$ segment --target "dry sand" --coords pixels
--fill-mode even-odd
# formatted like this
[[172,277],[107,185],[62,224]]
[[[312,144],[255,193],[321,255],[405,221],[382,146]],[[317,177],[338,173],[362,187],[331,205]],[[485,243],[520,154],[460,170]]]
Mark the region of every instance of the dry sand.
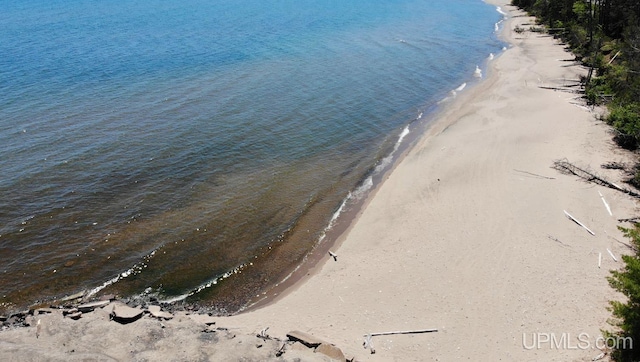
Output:
[[[619,297],[607,284],[608,271],[622,266],[608,255],[607,248],[617,256],[627,251],[615,219],[634,216],[635,202],[620,192],[586,183],[551,169],[554,160],[564,159],[593,170],[617,183],[625,177],[620,171],[601,169],[600,164],[613,161],[630,162],[631,155],[614,147],[607,126],[596,120],[596,114],[577,104],[573,94],[540,88],[567,85],[586,73],[556,40],[540,33],[513,33],[515,26],[526,27],[534,21],[502,0],[487,1],[500,6],[512,16],[505,26],[504,37],[512,46],[490,63],[489,79],[463,92],[439,115],[437,120],[374,192],[350,228],[332,250],[338,254],[337,262],[327,256],[306,280],[266,307],[233,317],[219,318],[216,325],[226,327],[236,338],[221,330],[213,337],[183,315],[164,323],[146,318],[125,327],[109,321],[106,311],[95,312],[75,322],[55,315],[42,316],[43,333],[36,339],[34,326],[0,333],[0,360],[44,360],[49,355],[68,360],[85,358],[128,360],[259,360],[274,359],[275,342],[258,349],[255,334],[268,326],[270,335],[283,338],[291,330],[300,330],[332,342],[360,361],[589,361],[601,352],[595,348],[596,339],[608,325],[607,301]],[[365,333],[427,329],[439,329],[434,333],[372,337],[375,355],[361,347]],[[285,353],[282,359],[323,360],[322,355]],[[595,237],[565,217],[565,209],[595,232]],[[556,343],[539,343],[536,338],[554,335]],[[599,191],[611,207],[613,217],[605,209]],[[598,255],[602,253],[602,267],[598,268]]]

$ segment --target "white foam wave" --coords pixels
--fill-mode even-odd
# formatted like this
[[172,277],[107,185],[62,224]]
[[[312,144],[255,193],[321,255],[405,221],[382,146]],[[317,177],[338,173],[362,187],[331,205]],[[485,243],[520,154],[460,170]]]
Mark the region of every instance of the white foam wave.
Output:
[[459,92],[466,88],[467,83],[462,83],[462,84],[454,90],[457,92]]
[[188,293],[161,300],[158,302],[169,304],[184,300],[189,297],[199,293],[206,289],[218,284],[218,282],[223,280],[233,275],[241,272],[246,266],[246,264],[242,264],[237,267],[231,270],[200,285]]
[[423,114],[424,113],[420,112],[416,119],[418,120],[422,118]]
[[87,297],[90,297],[109,286],[131,275],[136,271],[137,267],[137,265],[135,265],[135,266],[129,269],[113,278],[109,280],[108,280],[101,285],[93,289],[88,292]]
[[482,71],[476,64],[476,70],[475,68],[474,74],[473,76],[477,78],[482,78]]
[[406,136],[410,133],[409,127],[407,124],[403,130],[400,135],[399,134],[398,140],[396,143],[396,148],[395,148],[397,151],[397,146],[401,143]]
[[493,60],[495,56],[494,55],[493,53],[490,53],[488,58],[489,60]]
[[353,193],[352,197],[356,200],[360,200],[365,194],[368,191],[373,187],[373,181],[372,176],[368,176],[365,180]]
[[503,16],[507,16],[509,14],[505,12],[504,12],[500,6],[497,6],[496,8],[497,12],[503,15]]
[[451,91],[450,94],[453,96],[451,97],[446,97],[437,102],[438,105],[449,101],[454,97],[456,96],[455,91]]
[[151,253],[143,257],[144,261],[135,264],[129,269],[106,281],[98,287],[92,289],[88,292],[87,297],[91,297],[107,287],[123,279],[128,277],[139,273],[148,266],[147,263],[156,253],[159,249],[154,249]]

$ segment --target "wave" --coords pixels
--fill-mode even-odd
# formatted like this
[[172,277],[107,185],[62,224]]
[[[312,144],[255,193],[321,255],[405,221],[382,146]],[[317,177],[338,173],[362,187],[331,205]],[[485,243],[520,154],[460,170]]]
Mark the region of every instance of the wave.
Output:
[[483,74],[482,76],[482,71],[479,67],[479,66],[476,65],[476,68],[473,75],[476,78],[482,78]]
[[185,300],[185,299],[201,292],[206,289],[210,288],[218,283],[218,282],[228,278],[235,274],[240,273],[248,264],[241,264],[235,268],[220,275],[204,283],[193,289],[187,293],[173,297],[165,299],[159,299],[158,302],[165,304],[169,304]]
[[137,264],[131,268],[111,279],[106,281],[101,285],[91,290],[87,293],[87,297],[91,297],[107,287],[135,273],[140,271],[145,267],[140,268]]

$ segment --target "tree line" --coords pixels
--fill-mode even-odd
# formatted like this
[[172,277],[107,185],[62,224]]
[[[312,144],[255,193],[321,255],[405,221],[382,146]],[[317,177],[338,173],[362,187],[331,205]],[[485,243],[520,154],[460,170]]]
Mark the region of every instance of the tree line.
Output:
[[[622,147],[633,150],[640,148],[640,0],[512,0],[512,4],[525,10],[536,17],[546,28],[549,32],[562,38],[571,48],[577,59],[590,68],[590,72],[583,80],[585,87],[585,96],[589,104],[607,105],[608,111],[605,119],[616,131],[615,141]],[[640,224],[636,223],[630,228],[620,228],[631,241],[632,254],[623,256],[624,266],[621,270],[613,271],[608,280],[611,286],[626,296],[626,301],[612,301],[610,309],[614,317],[612,324],[617,327],[615,331],[605,332],[615,340],[626,341],[629,336],[633,345],[616,345],[612,352],[612,357],[617,361],[640,361]],[[635,175],[629,182],[640,188],[640,166],[635,166]]]
[[[640,0],[512,0],[512,4],[524,9],[536,17],[549,28],[550,32],[562,37],[570,46],[573,52],[585,65],[589,66],[591,70],[585,80],[585,93],[589,104],[608,104],[609,113],[606,119],[618,132],[616,140],[621,146],[630,149],[640,148]],[[635,178],[636,186],[640,186],[640,174]]]

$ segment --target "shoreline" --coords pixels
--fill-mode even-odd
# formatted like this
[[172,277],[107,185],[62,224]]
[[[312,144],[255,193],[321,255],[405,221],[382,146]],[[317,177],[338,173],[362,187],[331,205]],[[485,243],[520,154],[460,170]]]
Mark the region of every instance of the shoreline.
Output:
[[[430,130],[443,120],[449,109],[464,101],[465,97],[472,97],[478,87],[484,84],[491,78],[492,70],[492,64],[509,48],[505,47],[496,55],[492,53],[484,60],[483,67],[487,74],[478,79],[471,78],[451,91],[443,98],[425,109],[426,117],[422,113],[403,127],[398,136],[405,137],[400,134],[410,127],[413,127],[407,138],[398,143],[396,149],[379,161],[390,157],[391,161],[378,172],[365,177],[350,193],[339,208],[346,206],[345,210],[341,211],[333,225],[325,227],[324,231],[326,238],[315,247],[305,258],[283,281],[279,282],[267,291],[265,296],[254,301],[234,315],[247,313],[270,306],[285,297],[316,274],[331,257],[328,252],[341,246],[345,236],[357,221],[359,216],[391,173],[423,138],[428,137]],[[504,27],[510,15],[501,9],[500,2],[484,1],[493,7],[504,17],[495,25]],[[371,176],[375,178],[371,187],[365,191],[364,195],[355,199],[351,198],[351,193],[357,191]],[[508,45],[508,40],[503,36],[503,29],[495,34],[498,39]],[[373,165],[374,170],[379,165]],[[451,92],[456,92],[452,97]]]
[[[486,102],[485,98],[488,98],[484,92],[493,91],[497,83],[504,80],[504,75],[499,65],[503,62],[502,58],[507,54],[511,55],[515,50],[522,50],[522,47],[527,45],[528,38],[537,38],[536,41],[541,40],[545,36],[539,37],[538,35],[531,33],[520,36],[512,30],[518,25],[522,26],[529,23],[533,19],[517,8],[512,6],[506,1],[491,0],[486,2],[500,8],[504,11],[508,11],[509,16],[503,23],[504,28],[500,35],[500,39],[509,43],[509,48],[490,62],[487,68],[487,78],[468,91],[461,94],[450,104],[439,111],[436,117],[436,121],[431,124],[423,135],[422,134],[413,146],[396,162],[392,168],[385,176],[385,181],[373,190],[358,212],[355,218],[345,232],[335,243],[339,258],[337,262],[331,261],[329,256],[325,256],[325,260],[318,265],[304,278],[302,282],[294,286],[286,291],[284,296],[262,308],[244,313],[240,314],[242,315],[224,318],[230,322],[236,322],[241,325],[250,325],[252,320],[261,320],[263,325],[268,325],[268,321],[275,323],[278,315],[284,315],[287,313],[295,313],[294,316],[289,316],[284,319],[301,320],[306,318],[304,313],[299,306],[303,300],[307,303],[317,304],[312,302],[319,298],[322,293],[313,290],[318,289],[326,291],[330,288],[335,290],[335,286],[330,286],[334,282],[333,278],[337,276],[348,278],[349,272],[344,270],[353,271],[354,268],[344,267],[337,266],[340,262],[340,258],[344,253],[345,245],[351,243],[356,238],[360,239],[360,234],[356,237],[352,236],[355,228],[359,228],[360,224],[365,223],[362,220],[364,214],[371,208],[381,207],[380,205],[372,206],[370,205],[383,196],[379,195],[381,189],[393,187],[387,185],[387,179],[395,177],[401,164],[411,162],[418,162],[415,160],[409,161],[410,158],[416,158],[429,157],[428,152],[424,150],[436,141],[434,140],[446,133],[449,133],[451,128],[457,128],[456,132],[464,132],[460,123],[469,121],[465,119],[472,117],[469,109],[465,108],[465,103],[471,103]],[[590,335],[598,334],[601,328],[606,329],[612,327],[605,322],[610,317],[606,309],[608,305],[607,301],[617,297],[616,293],[608,287],[605,277],[608,273],[606,267],[599,270],[600,276],[597,282],[599,290],[602,294],[598,294],[599,307],[596,311],[600,322],[586,327],[580,331],[576,332],[574,327],[564,329],[571,329],[565,333],[573,333],[574,336],[586,329]],[[333,306],[325,312],[329,315],[324,318],[311,318],[320,325],[322,321],[328,323],[319,328],[315,327],[315,323],[305,323],[312,330],[324,330],[316,332],[321,335],[328,336],[333,336],[338,335],[342,338],[341,342],[347,343],[353,348],[361,338],[361,335],[356,334],[345,337],[336,325],[345,325],[341,323],[345,318],[344,307],[337,307]],[[607,126],[595,120],[595,114],[589,113],[580,117],[580,122],[583,122],[582,129],[588,129],[594,127],[598,127],[597,135],[599,138],[601,154],[599,154],[597,158],[603,161],[609,160],[612,156],[628,160],[632,154],[617,148],[611,141],[607,133]],[[420,360],[424,358],[424,354],[408,352],[405,350],[410,350],[414,347],[410,345],[403,345],[400,349],[404,348],[400,355],[394,353],[393,342],[399,343],[398,339],[388,339],[388,348],[390,353],[385,357],[379,356],[379,352],[375,355],[369,355],[356,347],[353,351],[366,360],[385,360],[385,358],[397,358],[415,360]],[[567,357],[573,360],[589,360],[597,354],[591,355],[590,351],[578,350],[567,350],[558,352],[551,349],[544,351],[550,360],[566,360]],[[606,196],[615,198],[621,205],[619,205],[619,212],[629,212],[635,208],[634,201],[621,195],[616,195],[615,194]],[[548,163],[544,164],[543,173],[555,179],[566,178],[566,176],[559,175],[555,170],[551,169],[552,162],[557,159],[566,157],[566,154],[558,153],[556,158],[548,158]],[[609,239],[622,239],[621,234],[613,235],[617,233],[616,224],[615,220],[608,220],[607,226],[602,227],[607,235]],[[580,184],[580,181],[569,177],[568,180],[563,180],[565,189],[579,188],[581,192],[585,189],[592,189],[592,185]],[[569,57],[573,56],[561,47],[556,40],[550,40],[544,45],[546,51],[550,49],[553,53],[563,53]],[[584,109],[580,110],[578,106],[571,105],[566,101],[562,110],[560,118],[564,117],[567,111],[565,108],[569,108],[569,113],[584,113]],[[351,306],[347,309],[351,314],[360,309],[369,307],[378,310],[371,303],[376,303],[372,300],[370,304],[365,303],[357,307]],[[541,91],[546,93],[544,99],[559,98],[568,98],[557,94],[553,91]],[[611,250],[615,249],[614,253],[618,254],[624,252],[624,248],[618,243],[608,245]],[[394,277],[385,279],[378,274],[378,284],[384,285],[383,281],[391,284],[397,281]],[[581,73],[587,73],[581,66],[576,65],[572,67],[572,74],[577,76]],[[559,226],[563,229],[567,227],[571,229],[571,225],[564,225],[566,218],[562,218],[561,209],[558,219]],[[447,360],[456,357],[461,358],[466,354],[460,354],[456,351],[449,351]],[[607,171],[608,176],[619,180],[623,175],[619,173]],[[541,358],[539,353],[532,354],[531,356],[521,355],[516,358]],[[594,212],[598,212],[602,206],[592,202],[590,204]],[[495,355],[485,355],[487,359],[506,357],[497,352]],[[467,352],[471,358],[477,358],[478,354],[473,353],[473,349],[467,349]],[[515,347],[518,353],[529,351],[521,345]],[[588,158],[579,159],[584,164],[595,164]],[[549,331],[556,331],[561,330],[557,326],[549,327]],[[620,265],[608,260],[609,267],[619,266]],[[594,151],[590,151],[586,156],[592,157],[598,152]],[[402,279],[411,278],[411,276],[402,274],[398,277]],[[341,296],[337,296],[340,303],[345,303],[345,299]],[[354,248],[350,248],[347,252],[349,255],[354,254]],[[341,318],[334,320],[329,316],[339,315]],[[455,257],[451,252],[443,251],[450,257]],[[560,319],[564,319],[556,313],[549,313]],[[541,54],[526,54],[538,58]],[[349,288],[354,284],[346,282],[344,284],[350,286],[344,288]],[[536,105],[529,104],[528,107],[535,109]],[[295,299],[295,301],[290,300],[284,303],[283,299]],[[526,79],[524,87],[530,87]],[[489,108],[495,108],[498,106],[494,104],[489,106]],[[512,170],[512,174],[518,175],[518,172]],[[366,226],[369,227],[375,227],[374,223]],[[530,103],[534,103],[540,99],[534,99]],[[561,132],[567,132],[567,128],[563,128]],[[368,324],[360,321],[353,321],[362,324]],[[361,242],[355,249],[363,246]],[[401,308],[404,306],[396,305],[395,308]],[[593,253],[593,250],[587,250],[587,253]],[[376,262],[384,260],[384,258],[375,260]],[[508,354],[512,358],[518,355]],[[404,291],[398,290],[399,296]],[[589,134],[596,133],[592,131],[588,131]],[[511,338],[518,339],[513,334]],[[540,79],[539,74],[534,77]],[[526,330],[521,333],[530,333]],[[462,104],[462,109],[457,108]],[[476,285],[471,289],[476,290]],[[419,327],[431,327],[422,325]],[[527,136],[518,135],[523,138]],[[367,232],[363,231],[360,233],[364,234]],[[558,69],[562,65],[557,65]],[[549,82],[553,81],[550,77]],[[535,331],[540,330],[536,327]],[[393,220],[397,223],[399,220]],[[369,233],[370,236],[375,233]],[[335,298],[337,295],[331,295]],[[371,323],[368,319],[366,322]],[[359,285],[363,283],[355,283]],[[399,327],[395,329],[403,329]],[[363,329],[363,333],[367,330]],[[530,357],[534,355],[538,357]],[[554,61],[557,59],[550,59]],[[554,107],[557,105],[550,105]]]
[[[98,359],[169,358],[238,358],[268,352],[257,359],[275,361],[279,342],[266,351],[249,339],[269,327],[269,334],[280,337],[296,329],[338,345],[346,354],[362,361],[419,360],[590,360],[601,352],[595,349],[555,348],[548,344],[528,349],[536,333],[570,337],[569,347],[578,345],[575,339],[582,332],[595,339],[610,317],[606,301],[619,297],[605,282],[609,270],[623,265],[608,258],[607,249],[618,255],[625,252],[615,218],[628,216],[638,208],[634,200],[621,193],[588,184],[551,169],[553,161],[564,158],[595,170],[604,162],[630,159],[631,153],[614,147],[605,125],[595,119],[595,115],[573,104],[567,94],[541,89],[539,85],[566,81],[585,72],[581,67],[559,64],[570,55],[552,38],[528,32],[517,34],[512,30],[532,20],[506,1],[486,0],[510,14],[499,37],[511,46],[488,64],[487,78],[467,89],[439,111],[427,128],[382,176],[383,180],[372,189],[330,248],[338,255],[336,262],[324,253],[317,254],[322,260],[304,272],[300,280],[266,305],[230,317],[215,317],[218,332],[213,332],[182,312],[165,322],[145,317],[132,325],[122,326],[109,320],[109,305],[74,322],[57,314],[33,315],[30,327],[0,331],[0,345],[11,360],[45,360],[51,351],[56,359],[91,357]],[[431,329],[437,333],[379,336],[372,338],[375,354],[361,347],[365,333]],[[291,344],[283,359],[323,360],[316,354],[298,351]],[[563,216],[563,210],[570,212],[596,232],[594,237]],[[599,170],[600,174],[618,183],[624,175],[618,170]],[[614,217],[605,213],[598,191],[610,202]],[[43,319],[41,336],[36,335],[36,319]],[[598,268],[598,252],[602,254],[603,268]]]

